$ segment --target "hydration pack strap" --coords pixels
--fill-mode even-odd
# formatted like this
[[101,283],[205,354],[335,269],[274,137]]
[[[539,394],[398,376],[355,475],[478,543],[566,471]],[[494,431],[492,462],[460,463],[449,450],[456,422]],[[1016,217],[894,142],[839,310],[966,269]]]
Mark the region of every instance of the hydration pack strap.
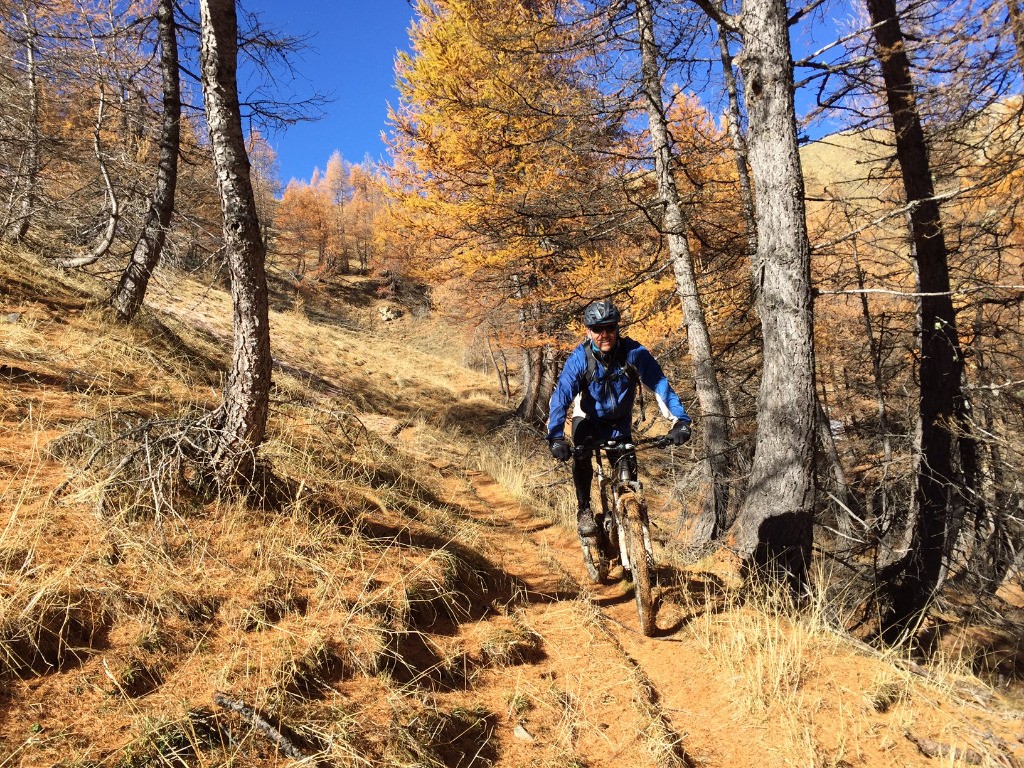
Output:
[[[639,427],[646,419],[643,388],[638,370],[636,366],[626,361],[624,349],[620,339],[614,352],[614,357],[605,367],[607,379],[612,373],[612,366],[621,368],[636,388],[636,394],[639,407],[639,419],[634,423],[633,427]],[[585,343],[585,349],[587,364],[585,377],[588,383],[598,380],[597,373],[598,362],[592,342],[588,339]]]

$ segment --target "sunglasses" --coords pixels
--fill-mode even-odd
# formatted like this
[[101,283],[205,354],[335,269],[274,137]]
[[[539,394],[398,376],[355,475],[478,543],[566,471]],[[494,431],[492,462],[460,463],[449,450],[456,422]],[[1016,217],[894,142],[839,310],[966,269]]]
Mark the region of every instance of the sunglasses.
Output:
[[618,325],[614,324],[609,325],[591,326],[588,329],[595,334],[598,335],[605,333],[616,333],[618,330]]

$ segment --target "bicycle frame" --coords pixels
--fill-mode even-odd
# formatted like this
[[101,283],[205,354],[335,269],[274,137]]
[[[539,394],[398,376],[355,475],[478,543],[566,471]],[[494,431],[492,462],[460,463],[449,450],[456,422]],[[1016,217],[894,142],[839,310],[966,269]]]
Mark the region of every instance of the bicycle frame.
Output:
[[[609,541],[615,537],[621,565],[627,570],[632,570],[622,522],[622,501],[626,494],[633,494],[640,503],[644,549],[653,561],[653,551],[643,494],[643,486],[639,479],[633,479],[629,464],[630,457],[635,460],[636,450],[646,447],[663,447],[667,444],[664,438],[658,437],[629,442],[609,441],[590,441],[582,445],[581,449],[594,451],[597,465],[596,474],[598,482],[605,532]],[[612,451],[619,455],[613,460],[611,455]],[[605,471],[606,460],[610,471]]]
[[[632,582],[641,632],[651,637],[657,629],[655,621],[656,601],[654,592],[655,566],[646,505],[643,498],[643,485],[634,475],[636,451],[642,446],[665,446],[669,442],[664,438],[649,438],[644,440],[629,442],[607,441],[587,441],[575,449],[579,452],[596,453],[602,512],[601,526],[596,536],[579,536],[585,563],[592,582],[601,583],[607,577],[610,563],[616,556]],[[609,463],[606,473],[605,460]]]

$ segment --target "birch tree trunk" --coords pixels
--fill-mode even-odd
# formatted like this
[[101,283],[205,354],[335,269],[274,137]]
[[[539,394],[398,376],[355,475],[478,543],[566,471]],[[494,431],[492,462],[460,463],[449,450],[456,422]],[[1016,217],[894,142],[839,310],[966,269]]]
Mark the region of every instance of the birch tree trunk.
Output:
[[268,318],[268,293],[265,269],[265,255],[250,177],[250,167],[245,148],[237,90],[237,20],[234,0],[202,0],[200,4],[202,86],[220,197],[233,304],[233,357],[220,414],[219,435],[211,453],[216,474],[223,487],[251,482],[255,472],[255,454],[265,435],[268,412],[272,362]]
[[173,0],[159,0],[157,11],[163,98],[163,110],[159,145],[160,149],[155,192],[145,218],[140,236],[133,249],[131,258],[109,300],[119,319],[128,323],[135,317],[144,299],[149,280],[159,260],[173,213],[177,180],[177,164],[180,141],[180,118],[181,108],[178,54]]
[[25,36],[24,44],[25,48],[26,92],[28,103],[27,126],[27,140],[24,163],[24,187],[21,193],[20,212],[9,221],[6,231],[7,239],[13,242],[21,242],[27,235],[36,199],[40,159],[39,92],[36,67],[36,22],[33,14],[26,10],[22,14]]
[[793,94],[794,81],[785,0],[745,0],[738,25],[745,46],[739,60],[749,121],[749,160],[754,188],[757,249],[752,268],[763,337],[764,364],[757,402],[757,433],[754,457],[745,499],[728,538],[736,551],[797,585],[803,581],[811,553],[814,492],[814,432],[816,421],[815,372],[809,263],[810,258]]
[[663,207],[662,229],[665,234],[676,281],[676,290],[684,311],[689,350],[694,366],[696,391],[702,417],[700,426],[705,451],[704,472],[710,482],[711,493],[706,494],[704,513],[714,521],[712,536],[717,537],[726,530],[729,495],[728,479],[730,463],[729,427],[724,402],[715,367],[711,341],[702,299],[699,292],[679,193],[672,171],[672,151],[661,85],[662,76],[655,33],[652,0],[636,0],[636,13],[642,63],[642,91],[647,113],[660,202]]

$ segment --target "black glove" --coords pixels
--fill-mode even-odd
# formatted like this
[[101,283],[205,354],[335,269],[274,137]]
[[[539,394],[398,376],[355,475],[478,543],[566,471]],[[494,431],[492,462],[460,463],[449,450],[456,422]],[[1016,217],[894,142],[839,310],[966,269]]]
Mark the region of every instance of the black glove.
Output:
[[677,421],[667,434],[666,438],[672,445],[682,445],[689,441],[691,434],[691,429],[688,423],[681,421]]
[[568,460],[572,454],[572,450],[568,442],[563,438],[556,438],[550,441],[550,449],[552,456],[558,460],[563,462]]

